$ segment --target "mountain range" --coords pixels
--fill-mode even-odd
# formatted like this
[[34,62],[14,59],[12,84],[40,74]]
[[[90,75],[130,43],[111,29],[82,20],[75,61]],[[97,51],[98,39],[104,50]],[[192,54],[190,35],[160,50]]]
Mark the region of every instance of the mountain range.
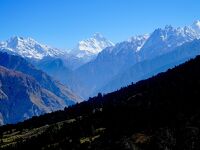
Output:
[[125,86],[129,84],[134,83],[141,80],[146,79],[157,74],[161,72],[167,71],[168,69],[173,68],[173,67],[183,63],[200,54],[200,40],[195,39],[191,42],[188,42],[182,45],[177,47],[170,52],[157,57],[152,59],[150,59],[137,63],[116,76],[102,88],[98,91],[104,93],[109,91],[113,91],[117,90],[117,88]]
[[[114,44],[116,46],[108,47],[101,51],[95,59],[83,65],[74,71],[73,72],[73,76],[77,76],[77,77],[85,87],[83,91],[77,91],[79,95],[84,97],[93,96],[102,91],[106,93],[111,91],[116,90],[126,85],[140,80],[145,79],[145,74],[153,75],[155,71],[163,67],[163,71],[172,67],[179,64],[180,60],[184,58],[192,58],[199,53],[195,51],[192,56],[188,53],[183,52],[182,54],[177,50],[182,48],[180,47],[186,43],[194,42],[192,41],[200,38],[199,25],[197,20],[193,25],[184,27],[173,28],[172,26],[167,26],[163,29],[159,28],[150,34],[141,35],[139,36],[133,37],[126,41],[120,43]],[[169,65],[171,61],[170,55],[166,57],[164,55],[169,54],[174,55],[173,51],[177,51],[177,57],[180,53],[181,56],[174,60],[174,62]],[[148,70],[145,68],[151,60],[160,65],[154,66],[149,66]],[[188,51],[192,51],[197,47],[192,47],[193,43],[191,43],[191,46],[188,46]],[[161,56],[165,57],[164,61],[161,63],[159,62]],[[141,70],[137,70],[138,66],[140,66]],[[73,87],[75,89],[79,88]],[[170,65],[167,67],[165,66]],[[87,93],[87,95],[84,94]]]
[[[3,100],[1,106],[0,112],[1,124],[14,123],[38,115],[55,111],[82,101],[96,95],[100,92],[105,93],[112,92],[130,84],[148,78],[182,63],[196,56],[200,53],[200,21],[195,21],[192,25],[188,26],[175,28],[169,25],[163,28],[156,29],[151,33],[132,37],[127,40],[114,44],[98,33],[95,34],[90,38],[80,41],[71,51],[62,50],[42,44],[31,38],[12,37],[6,41],[0,43],[0,50],[1,84],[0,96]],[[16,86],[22,87],[23,91],[13,90],[12,82],[7,81],[11,79],[16,82]],[[9,96],[13,92],[16,97],[21,96],[15,100],[13,96]],[[19,101],[23,96],[23,100]],[[23,106],[20,102],[24,102]],[[8,82],[9,85],[4,85]]]
[[39,117],[35,117],[24,122],[13,125],[8,125],[0,127],[0,147],[2,150],[13,149],[19,150],[24,149],[42,149],[44,150],[55,149],[66,150],[64,149],[85,150],[90,149],[107,150],[111,150],[115,149],[122,150],[196,150],[200,149],[199,133],[200,127],[200,105],[199,101],[200,79],[199,80],[200,72],[200,56],[165,72],[159,74],[154,77],[132,84],[117,91],[105,95],[99,94],[95,97],[91,98],[87,101],[81,103],[67,108],[63,111],[58,111],[50,114],[46,114]]

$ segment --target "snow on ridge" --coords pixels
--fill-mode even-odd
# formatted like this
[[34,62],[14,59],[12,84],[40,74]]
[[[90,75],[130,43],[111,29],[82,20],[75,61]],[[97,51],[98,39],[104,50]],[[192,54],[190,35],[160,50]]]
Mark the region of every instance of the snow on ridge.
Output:
[[26,38],[14,36],[15,37],[12,37],[5,42],[1,42],[0,45],[0,49],[3,49],[5,52],[5,50],[10,51],[19,55],[23,57],[37,59],[41,59],[46,56],[50,56],[54,57],[59,56],[64,54],[64,51],[58,50],[60,49],[52,48],[51,47],[41,44],[35,40],[31,38]]
[[97,54],[102,50],[107,47],[114,46],[114,44],[110,41],[105,38],[100,34],[99,33],[95,33],[91,38],[84,40],[80,41],[78,44],[77,48],[82,51],[87,51],[94,54]]
[[[84,58],[83,59],[96,56],[98,54],[104,49],[111,52],[114,51],[118,52],[124,49],[132,49],[137,52],[141,51],[148,41],[148,46],[150,45],[158,40],[164,41],[166,41],[168,47],[179,46],[188,41],[190,41],[196,38],[199,39],[200,37],[200,20],[196,20],[192,25],[188,26],[175,28],[170,25],[165,26],[163,29],[159,28],[154,31],[153,33],[136,36],[130,38],[126,41],[121,42],[114,45],[111,41],[107,39],[99,33],[95,33],[92,37],[85,40],[80,41],[77,46],[68,53],[80,58]],[[55,57],[64,55],[66,52],[61,50],[44,45],[39,43],[35,40],[31,38],[26,38],[14,36],[4,42],[0,42],[0,50],[5,50],[16,53],[24,57],[39,59],[41,59],[46,56],[50,56]],[[153,41],[149,41],[153,38],[150,37],[154,34]],[[115,49],[118,48],[118,50]]]
[[92,60],[93,59],[104,49],[108,47],[111,47],[115,45],[111,42],[112,41],[107,40],[104,36],[99,33],[95,33],[92,37],[85,40],[80,41],[76,47],[77,48],[74,48],[71,52],[71,54],[79,58],[84,59],[88,61]]

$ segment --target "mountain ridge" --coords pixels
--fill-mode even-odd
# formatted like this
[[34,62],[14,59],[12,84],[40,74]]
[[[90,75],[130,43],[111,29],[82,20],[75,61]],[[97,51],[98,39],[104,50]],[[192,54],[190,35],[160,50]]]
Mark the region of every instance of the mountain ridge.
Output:
[[[78,47],[77,55],[80,52],[86,52],[89,47],[89,55],[85,54],[82,58],[78,58],[75,53],[73,54],[76,50],[70,52],[59,57],[44,56],[42,60],[36,61],[34,65],[41,69],[66,85],[73,91],[77,92],[81,97],[86,98],[93,96],[98,93],[97,89],[101,89],[112,80],[117,76],[121,74],[125,71],[130,67],[134,65],[143,61],[150,60],[160,56],[171,52],[177,47],[182,45],[187,42],[190,42],[196,39],[200,39],[199,25],[199,21],[196,21],[191,25],[183,27],[177,27],[175,28],[170,25],[168,25],[163,28],[159,28],[155,30],[151,33],[132,37],[122,42],[118,43],[114,45],[108,40],[108,42],[101,34],[97,34],[92,37],[82,41],[83,45],[80,51]],[[109,44],[102,48],[97,41],[102,41]],[[63,76],[59,75],[63,72]],[[49,57],[51,59],[45,59]],[[60,62],[58,66],[58,62]]]
[[136,64],[119,74],[115,77],[106,85],[102,88],[96,91],[102,92],[104,93],[113,91],[121,88],[122,87],[132,83],[133,82],[134,83],[140,80],[145,79],[171,68],[185,62],[186,61],[190,59],[195,57],[200,54],[200,40],[195,40],[191,42],[188,42],[182,45],[177,47],[173,50],[170,52],[152,59],[147,60]]
[[77,74],[77,78],[82,81],[84,87],[85,84],[85,89],[90,89],[87,91],[80,91],[80,96],[85,93],[89,94],[85,97],[92,96],[97,94],[99,89],[103,88],[105,84],[109,82],[116,76],[122,73],[132,66],[136,64],[144,61],[153,59],[171,52],[177,47],[183,45],[184,43],[191,42],[196,39],[200,39],[200,34],[196,31],[190,26],[174,28],[174,27],[167,25],[164,29],[159,28],[149,35],[144,35],[133,37],[131,42],[130,38],[128,41],[119,43],[112,47],[108,47],[101,51],[95,59],[83,65],[75,70],[74,73]]

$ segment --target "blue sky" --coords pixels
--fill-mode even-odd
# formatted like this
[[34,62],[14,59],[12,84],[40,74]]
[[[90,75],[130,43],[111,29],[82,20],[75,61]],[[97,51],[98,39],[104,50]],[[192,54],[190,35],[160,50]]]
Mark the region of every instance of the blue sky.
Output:
[[38,41],[59,48],[71,48],[75,46],[78,41],[90,37],[93,33],[98,32],[102,33],[106,37],[115,43],[126,39],[133,35],[148,33],[159,27],[163,27],[167,24],[170,24],[174,26],[182,26],[191,24],[195,20],[200,19],[200,0],[0,0],[0,41],[4,40],[14,35],[26,37],[32,37]]

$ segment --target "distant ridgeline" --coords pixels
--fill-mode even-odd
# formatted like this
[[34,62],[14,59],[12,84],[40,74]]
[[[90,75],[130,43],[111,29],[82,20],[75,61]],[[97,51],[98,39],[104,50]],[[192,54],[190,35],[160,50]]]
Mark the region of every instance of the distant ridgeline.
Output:
[[134,35],[128,39],[115,44],[100,34],[98,32],[89,38],[80,41],[70,50],[63,50],[40,43],[38,41],[31,38],[17,37],[18,36],[12,37],[7,40],[0,43],[0,51],[18,55],[24,58],[37,68],[44,71],[55,79],[66,85],[70,89],[77,95],[84,99],[97,95],[99,92],[106,93],[115,91],[120,88],[147,78],[180,64],[196,56],[200,53],[200,27],[200,21],[196,20],[193,24],[182,27],[175,27],[168,25],[163,28],[158,28],[148,34],[138,35]]
[[59,111],[30,119],[22,123],[15,125],[7,125],[0,128],[0,146],[2,150],[19,149],[17,150],[28,149],[55,149],[59,149],[63,150],[67,149],[80,150],[88,149],[109,150],[119,149],[124,150],[164,150],[168,149],[173,150],[200,150],[200,93],[200,55],[198,57],[175,68],[169,70],[165,73],[161,73],[156,76],[125,87],[115,92],[106,95],[98,94],[98,96],[91,98],[87,101],[81,103],[67,108],[63,111]]

